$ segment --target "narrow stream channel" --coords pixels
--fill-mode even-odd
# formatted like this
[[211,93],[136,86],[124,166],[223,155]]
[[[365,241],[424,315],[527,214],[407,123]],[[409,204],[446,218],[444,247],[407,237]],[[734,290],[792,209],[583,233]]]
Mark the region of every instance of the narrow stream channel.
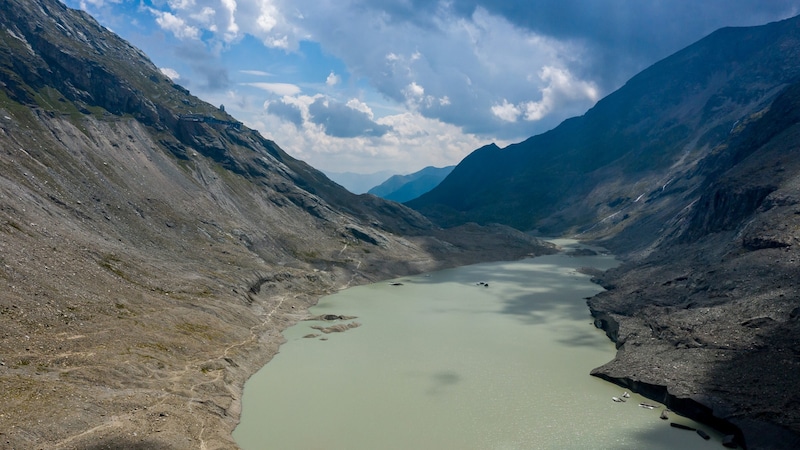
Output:
[[[635,395],[620,403],[611,400],[624,394],[622,388],[590,376],[590,370],[614,358],[615,346],[593,324],[584,299],[602,290],[576,269],[583,267],[610,268],[617,263],[608,255],[574,257],[560,254],[512,262],[480,264],[352,288],[322,299],[310,312],[314,315],[358,316],[349,320],[302,322],[283,333],[287,340],[277,356],[247,382],[244,393],[242,419],[233,436],[244,450],[279,449],[636,449],[720,449],[720,436],[712,430],[671,413],[671,420],[706,430],[713,438],[706,442],[694,432],[671,428],[668,421],[659,419],[663,406]],[[325,327],[356,322],[362,325],[343,332],[323,333],[311,326]],[[641,408],[640,401],[656,405],[655,410]],[[561,246],[576,246],[573,241],[557,241]]]

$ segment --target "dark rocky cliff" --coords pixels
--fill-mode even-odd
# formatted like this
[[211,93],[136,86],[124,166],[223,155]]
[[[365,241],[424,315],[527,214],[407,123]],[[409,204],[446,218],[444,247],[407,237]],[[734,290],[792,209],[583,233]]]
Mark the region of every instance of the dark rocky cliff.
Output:
[[355,196],[223,112],[203,102],[165,77],[144,55],[82,13],[67,8],[56,0],[0,0],[0,293],[0,448],[236,448],[230,434],[238,419],[243,382],[277,352],[282,329],[303,318],[307,308],[323,295],[354,284],[480,260],[516,258],[532,252],[552,252],[513,228],[467,226],[445,232],[406,207],[371,196]]
[[[602,282],[611,289],[588,302],[598,322],[617,343],[619,350],[616,360],[596,370],[595,374],[632,388],[642,387],[667,402],[740,435],[740,442],[748,448],[793,448],[800,445],[800,371],[800,299],[797,275],[800,270],[800,114],[800,83],[788,86],[763,113],[756,115],[696,169],[706,174],[702,193],[680,219],[663,225],[662,239],[646,256],[633,259],[623,266],[604,275]],[[641,233],[633,226],[606,242],[609,246],[628,245]]]

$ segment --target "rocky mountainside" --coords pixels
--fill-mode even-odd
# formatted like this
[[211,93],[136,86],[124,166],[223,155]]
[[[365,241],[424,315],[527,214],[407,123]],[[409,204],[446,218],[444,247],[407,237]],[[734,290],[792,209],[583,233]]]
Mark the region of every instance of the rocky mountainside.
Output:
[[0,293],[0,448],[234,448],[230,434],[238,419],[241,390],[245,380],[277,351],[281,330],[306,316],[306,309],[321,296],[350,285],[486,259],[507,259],[552,249],[509,227],[469,225],[445,232],[409,208],[368,195],[355,196],[218,109],[203,102],[161,74],[145,56],[82,12],[68,9],[57,0],[0,0]]
[[[595,374],[665,402],[680,410],[737,435],[746,448],[797,448],[800,444],[800,287],[797,277],[800,270],[800,83],[788,86],[767,109],[749,119],[697,166],[689,179],[702,178],[699,196],[689,189],[678,195],[689,205],[682,213],[660,224],[654,236],[658,238],[647,252],[632,255],[628,263],[603,275],[600,280],[609,290],[588,301],[596,321],[617,344],[619,351],[614,361],[596,370]],[[611,248],[625,249],[648,240],[642,236],[657,229],[653,222],[663,218],[646,216],[604,243]]]
[[408,204],[443,224],[499,222],[544,233],[567,233],[594,240],[621,256],[627,263],[597,278],[609,291],[588,300],[595,321],[618,345],[617,358],[594,373],[662,402],[672,408],[732,433],[745,448],[800,448],[800,285],[796,282],[800,267],[800,154],[800,17],[758,27],[722,29],[642,72],[581,117],[570,119],[551,131],[503,149],[489,145],[470,154],[439,187]]
[[436,186],[452,171],[455,166],[450,166],[439,168],[430,166],[411,174],[405,175],[394,175],[379,185],[374,187],[368,191],[368,193],[387,199],[399,202],[405,202],[416,198],[432,189]]
[[637,216],[642,209],[653,210],[653,202],[659,203],[659,208],[679,209],[686,205],[667,205],[664,194],[674,190],[674,183],[728,136],[731,131],[753,114],[764,109],[786,85],[800,76],[800,17],[759,27],[722,29],[650,67],[631,79],[621,88],[601,100],[583,116],[567,120],[553,130],[502,149],[492,144],[475,151],[462,161],[438,187],[407,204],[441,224],[476,223],[502,223],[526,230],[539,230],[544,234],[557,234],[567,230],[582,231],[592,227],[625,227],[624,221]]

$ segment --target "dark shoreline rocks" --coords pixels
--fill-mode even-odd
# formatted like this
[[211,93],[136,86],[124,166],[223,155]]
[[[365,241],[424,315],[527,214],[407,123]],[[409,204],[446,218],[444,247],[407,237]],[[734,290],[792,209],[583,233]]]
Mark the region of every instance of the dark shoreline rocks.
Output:
[[[733,423],[715,416],[713,409],[691,398],[684,398],[672,395],[667,387],[663,385],[653,384],[625,377],[616,377],[605,372],[600,368],[592,370],[591,375],[618,385],[654,401],[664,404],[666,408],[688,418],[707,425],[727,435],[735,436],[735,441],[740,444],[745,442],[741,430]],[[677,426],[672,421],[671,426]]]
[[[595,236],[595,244],[609,249],[626,263],[595,278],[607,290],[587,300],[596,326],[603,328],[618,348],[616,358],[592,373],[667,404],[672,409],[735,436],[739,444],[748,449],[800,448],[800,284],[800,157],[800,84],[795,82],[781,91],[768,108],[748,118],[749,123],[731,133],[714,151],[674,180],[685,187],[670,194],[656,190],[651,210],[622,230]],[[664,209],[657,210],[657,197]]]
[[325,334],[336,333],[343,332],[361,326],[361,324],[357,322],[351,322],[344,324],[339,324],[328,327],[317,326],[313,326],[310,328],[320,331]]
[[351,316],[331,314],[323,314],[322,315],[312,316],[304,320],[306,321],[327,321],[348,320],[352,320],[357,318],[357,316]]
[[727,440],[748,449],[800,448],[800,359],[800,324],[791,315],[797,299],[787,294],[795,291],[791,281],[795,268],[774,264],[776,260],[800,259],[786,250],[771,249],[739,254],[720,264],[709,264],[698,255],[703,249],[694,249],[692,261],[675,257],[679,252],[663,256],[657,263],[650,260],[610,270],[597,281],[609,290],[587,300],[596,327],[603,329],[618,348],[616,359],[592,371],[593,375],[662,403],[675,412],[710,426],[732,437]]

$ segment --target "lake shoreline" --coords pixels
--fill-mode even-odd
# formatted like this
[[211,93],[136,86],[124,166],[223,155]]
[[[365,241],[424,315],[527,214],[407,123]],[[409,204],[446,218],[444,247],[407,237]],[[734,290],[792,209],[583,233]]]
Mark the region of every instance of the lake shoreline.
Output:
[[[512,320],[512,323],[520,321],[524,322],[533,319],[545,326],[559,326],[557,321],[550,325],[551,320],[546,320],[546,316],[539,315],[538,308],[542,307],[549,308],[557,308],[552,311],[558,311],[558,315],[567,314],[573,317],[578,316],[578,321],[575,326],[583,330],[579,332],[580,338],[575,338],[575,343],[582,342],[579,346],[587,345],[589,341],[586,342],[587,334],[593,334],[592,340],[602,343],[603,347],[608,349],[609,354],[605,356],[601,353],[597,353],[593,347],[580,347],[585,351],[590,351],[594,356],[588,359],[584,357],[572,358],[584,361],[590,361],[584,369],[576,371],[570,370],[571,376],[566,378],[571,380],[571,377],[576,376],[576,380],[583,380],[579,383],[596,383],[588,380],[595,379],[588,376],[593,365],[599,365],[608,358],[613,357],[613,346],[599,330],[595,330],[591,324],[589,312],[584,302],[580,300],[585,294],[580,294],[563,292],[559,289],[554,290],[546,290],[542,292],[552,292],[542,299],[546,302],[532,306],[529,304],[523,304],[518,300],[512,300],[508,303],[504,300],[497,304],[503,309],[498,311],[502,320]],[[306,372],[311,369],[312,374],[316,371],[310,368],[322,363],[322,367],[326,367],[325,372],[337,373],[338,369],[334,367],[338,362],[337,360],[330,361],[331,356],[326,353],[322,353],[313,358],[308,356],[314,362],[307,362],[301,365],[305,370],[285,368],[282,365],[298,355],[291,356],[293,351],[295,351],[299,348],[304,348],[308,351],[315,348],[322,349],[326,352],[333,351],[337,342],[341,342],[341,336],[331,337],[331,341],[324,343],[317,344],[313,342],[309,342],[308,339],[302,339],[305,332],[301,329],[293,330],[287,335],[289,340],[285,349],[287,353],[280,355],[281,359],[271,361],[267,367],[267,371],[272,373],[265,376],[276,376],[282,379],[292,378],[295,381],[300,382],[303,388],[293,389],[283,386],[278,390],[282,392],[287,391],[291,393],[299,390],[304,391],[319,386],[321,390],[323,383],[315,378],[307,380],[303,378],[304,381],[294,379],[308,375],[300,372]],[[338,414],[334,412],[330,412],[328,416],[324,416],[318,420],[312,418],[314,413],[319,413],[315,410],[322,407],[315,402],[315,406],[311,406],[301,407],[303,413],[301,418],[291,419],[292,415],[285,416],[291,412],[282,409],[278,411],[266,411],[260,410],[255,414],[251,409],[249,413],[251,417],[256,417],[260,420],[266,421],[264,425],[259,425],[259,432],[269,432],[264,427],[266,424],[286,422],[283,426],[292,426],[291,424],[298,422],[305,423],[309,421],[313,423],[314,434],[326,435],[334,431],[330,430],[326,431],[328,426],[334,426],[329,423],[332,417]],[[587,403],[587,399],[575,400],[574,408],[582,409],[587,416],[583,420],[588,420],[592,417],[603,417],[605,413],[593,414],[586,411],[586,407],[595,408],[600,408],[600,411],[616,411],[616,414],[645,414],[641,410],[641,408],[637,408],[637,402],[630,403],[626,406],[622,404],[614,404],[611,400],[612,395],[622,395],[622,390],[617,391],[611,383],[594,386],[602,386],[601,391],[594,392],[593,397],[600,392],[608,392],[605,394],[600,394],[600,397],[595,400]],[[456,345],[462,346],[466,346],[471,349],[472,355],[468,359],[473,357],[475,353],[483,344],[483,340],[473,340],[478,336],[485,336],[492,339],[497,339],[497,336],[494,336],[499,330],[496,325],[491,327],[488,323],[484,323],[484,320],[488,320],[488,316],[484,316],[482,312],[480,321],[474,325],[466,325],[470,322],[462,323],[462,320],[466,320],[469,316],[459,316],[455,319],[459,321],[459,327],[470,327],[470,332],[466,335],[460,335],[456,332],[445,332],[437,328],[437,332],[446,334],[446,342],[451,342]],[[491,296],[482,301],[487,301],[492,295],[496,296],[499,292],[494,289],[503,289],[503,283],[497,279],[489,276],[485,283],[481,282],[482,272],[472,271],[476,274],[471,278],[460,280],[461,289],[467,289],[467,291],[458,290],[453,287],[446,289],[456,289],[450,294],[458,296],[462,296],[458,299],[459,308],[453,312],[462,311],[458,314],[463,314],[462,308],[468,308],[467,304],[460,303],[467,300],[460,292],[475,292],[479,295],[494,292],[494,294],[487,294]],[[436,381],[435,386],[440,386],[435,390],[441,395],[445,395],[449,390],[454,389],[459,385],[470,382],[474,378],[475,374],[470,375],[466,368],[456,369],[452,360],[449,364],[439,368],[434,374],[430,374],[432,381]],[[378,290],[381,292],[405,292],[403,295],[408,299],[407,295],[420,295],[418,294],[412,294],[416,285],[434,283],[440,283],[443,274],[438,273],[434,273],[423,277],[410,277],[397,280],[393,283],[380,283],[380,285],[374,285],[366,287],[372,290],[371,292]],[[521,359],[517,358],[513,359],[514,363],[510,362],[490,364],[490,366],[494,366],[502,368],[508,366],[510,367],[515,366],[523,360],[534,358],[536,362],[534,367],[539,367],[531,370],[537,371],[549,367],[559,366],[562,362],[555,362],[547,363],[544,354],[537,355],[535,350],[531,355],[532,346],[530,348],[530,342],[536,342],[536,338],[520,339],[509,337],[500,345],[508,346],[512,344],[516,346],[522,346],[522,353],[528,355]],[[414,349],[415,348],[411,342],[407,342],[409,338],[413,338],[412,341],[415,340],[423,339],[424,333],[422,329],[407,329],[403,328],[400,334],[395,339],[402,348],[401,353],[405,353],[412,352],[414,359],[424,358],[424,355],[430,351],[430,347],[436,347],[442,344],[435,344],[434,341],[424,341],[427,349],[421,353],[417,353]],[[545,401],[549,404],[547,416],[552,416],[554,421],[557,416],[557,411],[561,408],[567,408],[566,413],[570,415],[574,414],[573,408],[569,406],[573,400],[567,400],[571,397],[565,397],[562,395],[566,392],[563,387],[554,387],[546,393],[544,398],[550,398]],[[384,348],[385,344],[376,344],[380,341],[382,333],[391,333],[392,329],[386,328],[388,323],[376,321],[376,317],[370,317],[370,315],[365,313],[367,317],[359,318],[359,322],[363,321],[367,325],[366,329],[362,327],[358,329],[360,331],[348,331],[345,335],[350,335],[350,333],[363,333],[367,332],[371,329],[375,330],[375,327],[378,327],[379,334],[377,338],[371,334],[369,340],[377,345],[380,345],[384,352],[391,352],[391,346]],[[565,281],[569,285],[573,284],[574,277],[579,277],[584,280],[587,286],[595,286],[590,288],[593,292],[597,292],[598,287],[594,284],[588,283],[588,279],[584,275],[580,275],[578,270],[583,262],[570,260],[568,263],[569,267],[565,266],[565,269],[557,269],[567,276],[563,281],[547,282],[546,286],[562,286]],[[434,321],[433,323],[439,323],[443,316],[435,317],[443,311],[436,312],[433,316],[426,315],[419,319],[412,319],[404,313],[402,308],[407,308],[404,306],[399,310],[393,312],[391,317],[392,327],[399,326],[404,327],[419,321],[427,322]],[[334,314],[346,314],[361,315],[353,311],[341,307],[340,300],[331,300],[324,303],[320,302],[320,305],[316,309],[312,311],[314,315],[320,315],[325,313]],[[325,403],[332,403],[337,405],[337,408],[343,408],[353,414],[358,410],[358,406],[347,406],[350,399],[363,397],[353,392],[350,396],[340,400],[330,400]],[[272,396],[271,395],[270,400],[255,401],[259,405],[266,404],[273,404],[290,405],[295,403],[292,399]],[[517,393],[512,397],[500,402],[501,408],[504,409],[514,410],[514,404],[518,399],[511,398],[525,398],[521,391]],[[524,292],[541,290],[544,285],[537,281],[532,285],[528,283],[521,291],[517,290],[516,292],[526,295],[531,295]],[[357,361],[350,361],[350,356],[345,357],[349,365],[347,366],[348,373],[354,372],[361,374],[365,369],[358,370]],[[436,367],[440,364],[441,357],[437,357],[430,363],[417,370],[423,373]],[[474,390],[468,391],[472,393],[459,398],[469,398],[473,397],[482,389],[492,384],[490,381],[489,384],[481,383],[475,386]],[[528,433],[532,432],[541,433],[542,431],[536,431],[536,429],[526,430],[530,427],[512,427],[514,434],[519,432]],[[557,265],[550,266],[550,264],[561,264],[554,262],[559,259],[551,259],[547,261],[541,260],[538,262],[552,268],[550,270],[555,270],[556,267],[562,267]],[[527,280],[525,273],[513,268],[512,272],[503,272],[503,277],[507,277],[511,274],[518,274],[515,276],[521,276]],[[428,433],[432,432],[431,430],[425,431],[426,427],[425,425],[410,426],[422,433]],[[497,401],[497,398],[487,403],[481,403],[481,409],[492,408],[491,405]],[[528,388],[524,389],[530,389],[532,385],[530,380],[527,376],[520,381]],[[505,372],[505,375],[497,375],[491,379],[503,379],[516,372]],[[266,382],[262,379],[260,383],[270,386],[278,386],[280,383],[276,381]],[[397,408],[407,399],[403,398],[402,400],[398,399],[391,401],[387,403],[395,403]],[[270,440],[273,444],[287,446],[292,445],[280,440],[274,441]],[[550,336],[550,339],[559,337],[550,330],[543,330]],[[370,390],[371,396],[379,392],[383,392],[386,388],[378,388],[377,392],[375,389]],[[441,414],[438,419],[434,419],[435,423],[441,421],[443,416],[452,416],[452,414]],[[357,351],[348,351],[346,355],[362,354],[361,350]],[[377,364],[381,367],[380,363],[373,361],[374,356],[370,357],[365,355],[364,357],[370,359],[371,364]],[[336,391],[347,391],[341,385],[337,385],[337,387],[332,389]],[[327,393],[318,393],[315,398],[323,397],[328,399]],[[403,385],[405,381],[399,380],[394,383],[397,387]],[[272,434],[268,434],[269,439],[278,439],[274,431]],[[547,439],[551,439],[555,442],[564,436],[558,437],[547,438],[544,442],[549,442]],[[599,434],[608,433],[604,426],[599,429]],[[431,400],[426,397],[416,400],[423,403]],[[347,425],[339,425],[337,430],[347,430]],[[438,304],[433,306],[440,308],[450,309],[450,307]],[[658,421],[657,413],[654,417],[660,427],[664,422]],[[537,308],[529,311],[534,315],[529,315],[526,308],[532,307]],[[525,325],[520,322],[526,330],[532,330],[529,325]],[[257,373],[249,382],[249,383],[261,376]],[[647,418],[650,417],[646,415],[639,418],[643,420],[653,420]],[[560,298],[565,295],[569,296],[573,300],[563,299]],[[497,265],[498,268],[507,263],[492,263]],[[392,431],[383,430],[386,435],[391,435]],[[254,447],[252,445],[248,446],[244,446],[244,448],[259,448],[258,446]],[[570,339],[563,335],[561,338],[569,342]],[[362,381],[362,388],[370,382]],[[279,417],[271,418],[272,414],[279,414]],[[532,437],[531,440],[527,440],[528,443],[537,441]],[[458,270],[470,269],[468,265]],[[388,367],[393,363],[387,362],[383,362]],[[510,424],[519,419],[516,418],[509,421]],[[505,424],[498,427],[501,429],[509,425]],[[553,297],[557,291],[559,293],[559,297]],[[490,351],[494,358],[496,356],[494,351]],[[451,348],[449,344],[442,348]],[[448,355],[445,359],[451,358],[453,355]],[[297,431],[297,434],[303,433],[306,431]],[[361,290],[365,288],[364,286],[356,289]],[[395,304],[398,300],[394,300],[391,304]],[[526,369],[519,373],[527,373]],[[577,385],[569,385],[574,389]],[[456,434],[464,434],[463,430]],[[287,369],[289,374],[283,374]],[[535,402],[539,402],[543,400],[532,400]],[[472,326],[478,327],[473,331]],[[627,419],[620,422],[625,424]],[[427,299],[423,303],[430,303]],[[541,327],[537,325],[533,330]],[[245,421],[249,420],[245,414]],[[263,442],[263,440],[256,440],[256,442]],[[404,301],[400,301],[401,304],[407,303]],[[337,308],[330,305],[339,305]],[[332,363],[334,366],[325,366]],[[450,428],[442,423],[445,428]],[[560,258],[564,256],[562,251]],[[492,285],[487,289],[486,285]],[[545,320],[545,322],[539,322],[539,320]],[[505,329],[505,326],[501,326],[501,329]],[[477,304],[481,305],[484,303],[480,302]],[[349,337],[357,338],[355,335]],[[477,330],[484,330],[482,333]],[[479,309],[484,307],[479,305]],[[541,330],[533,332],[543,332]],[[476,401],[480,400],[476,396]],[[245,410],[249,407],[245,405]],[[539,395],[537,394],[527,394],[530,395]],[[484,335],[487,332],[492,333]],[[558,359],[558,361],[567,361]],[[480,389],[478,386],[484,386]],[[420,444],[418,441],[414,444]],[[324,351],[322,350],[313,350],[316,351]],[[479,421],[482,423],[486,420]],[[356,295],[355,291],[352,295]],[[518,309],[522,306],[522,310]],[[447,420],[455,420],[451,418]],[[485,268],[480,270],[485,271]],[[539,420],[534,421],[539,423]],[[291,431],[286,431],[291,434]],[[465,448],[472,448],[470,447],[462,447]],[[441,385],[438,383],[445,383]],[[253,394],[246,394],[252,396]],[[256,400],[249,400],[252,402]],[[643,399],[638,401],[645,401]],[[305,430],[307,426],[302,429]],[[615,439],[619,437],[614,436]],[[427,444],[431,443],[426,441]],[[396,286],[391,286],[393,284]]]

